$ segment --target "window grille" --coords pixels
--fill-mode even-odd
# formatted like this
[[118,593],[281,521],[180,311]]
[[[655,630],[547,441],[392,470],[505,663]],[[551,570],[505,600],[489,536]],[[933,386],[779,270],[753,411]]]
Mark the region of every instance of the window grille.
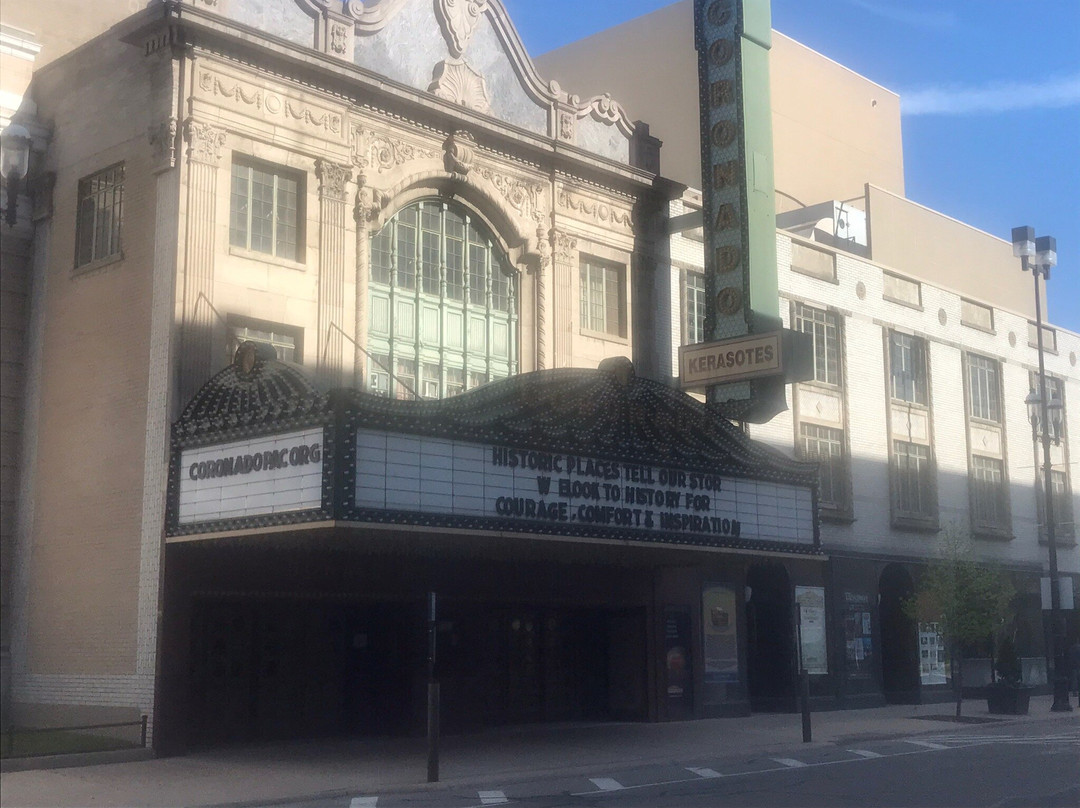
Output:
[[119,255],[121,251],[120,236],[123,211],[124,165],[118,164],[80,180],[78,186],[78,206],[76,230],[76,268]]

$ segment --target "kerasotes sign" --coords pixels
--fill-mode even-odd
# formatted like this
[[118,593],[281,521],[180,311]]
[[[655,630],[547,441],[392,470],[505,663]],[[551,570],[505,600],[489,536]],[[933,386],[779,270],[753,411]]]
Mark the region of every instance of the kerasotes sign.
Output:
[[699,389],[714,384],[780,374],[784,371],[782,351],[782,332],[771,333],[730,340],[681,346],[679,350],[680,362],[680,381],[683,389]]

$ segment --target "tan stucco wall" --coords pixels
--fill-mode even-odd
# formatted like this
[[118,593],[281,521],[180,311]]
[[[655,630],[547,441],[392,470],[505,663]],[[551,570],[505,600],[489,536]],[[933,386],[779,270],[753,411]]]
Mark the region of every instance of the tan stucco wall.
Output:
[[[899,100],[898,96],[774,30],[770,65],[776,188],[808,205],[832,199],[848,199],[860,195],[867,180],[899,193],[904,192]],[[607,91],[625,107],[631,118],[649,123],[653,134],[662,140],[661,173],[696,188],[701,188],[697,64],[693,35],[693,1],[682,1],[535,58],[541,75],[558,80],[568,92],[587,96]],[[778,195],[778,210],[788,210],[795,204]]]
[[[1034,319],[1035,309],[1032,275],[1021,271],[1019,259],[1013,257],[1011,243],[877,187],[869,186],[867,193],[870,232],[869,236],[872,259],[877,263],[904,274],[956,292],[965,297],[1018,313]],[[1045,285],[1041,289],[1045,304]]]
[[[103,43],[78,70],[59,65],[38,75],[37,97],[41,119],[64,121],[55,134],[47,167],[57,172],[48,252],[36,465],[31,469],[36,487],[30,548],[27,663],[30,673],[132,673],[136,667],[136,629],[148,363],[154,199],[146,133],[145,63],[131,46]],[[125,162],[124,208],[121,232],[123,259],[90,271],[73,271],[78,179],[121,161]],[[108,82],[99,81],[109,56],[124,59],[110,64]]]

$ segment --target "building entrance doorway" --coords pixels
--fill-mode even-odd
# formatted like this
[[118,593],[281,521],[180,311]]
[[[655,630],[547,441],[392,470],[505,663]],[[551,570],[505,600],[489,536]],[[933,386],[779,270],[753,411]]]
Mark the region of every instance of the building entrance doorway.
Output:
[[747,681],[749,699],[752,710],[770,712],[795,710],[795,658],[792,585],[784,565],[774,563],[750,566],[746,580],[749,598],[747,604],[747,636],[748,640]]
[[883,571],[879,580],[882,690],[887,700],[892,703],[918,703],[920,699],[919,642],[917,621],[905,612],[904,603],[914,595],[913,581],[908,571],[901,564],[889,564]]

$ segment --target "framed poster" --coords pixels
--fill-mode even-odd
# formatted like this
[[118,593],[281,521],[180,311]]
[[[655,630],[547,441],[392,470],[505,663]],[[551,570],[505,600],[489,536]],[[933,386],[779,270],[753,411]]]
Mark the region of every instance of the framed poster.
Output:
[[734,589],[728,586],[713,584],[705,584],[702,594],[702,614],[704,661],[704,681],[708,684],[726,684],[738,682],[739,676],[736,604],[736,594]]
[[823,587],[811,587],[795,586],[795,598],[798,605],[799,633],[801,644],[800,648],[802,664],[806,671],[811,674],[819,675],[828,673],[828,653],[826,635],[825,591]]

